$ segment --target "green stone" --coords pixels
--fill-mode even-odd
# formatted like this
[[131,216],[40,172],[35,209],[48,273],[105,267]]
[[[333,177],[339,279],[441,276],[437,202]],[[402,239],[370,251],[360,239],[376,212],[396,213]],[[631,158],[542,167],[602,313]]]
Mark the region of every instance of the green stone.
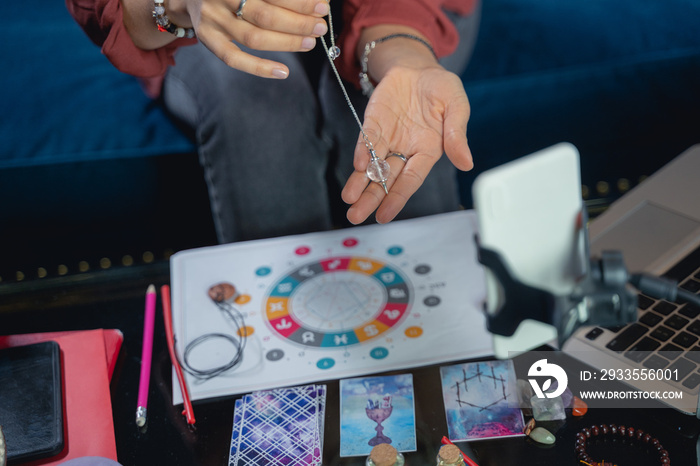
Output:
[[554,444],[556,439],[552,433],[545,429],[541,427],[536,427],[530,432],[529,437],[533,439],[533,441],[543,444]]

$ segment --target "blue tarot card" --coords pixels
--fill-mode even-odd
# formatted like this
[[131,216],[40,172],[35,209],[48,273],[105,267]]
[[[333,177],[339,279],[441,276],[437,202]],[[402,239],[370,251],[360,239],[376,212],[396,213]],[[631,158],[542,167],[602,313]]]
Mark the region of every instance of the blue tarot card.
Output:
[[511,360],[494,360],[445,366],[440,368],[444,403],[446,414],[449,438],[453,441],[482,439],[523,435],[524,422],[522,412],[518,404],[516,376]]
[[340,457],[368,455],[374,446],[381,443],[389,443],[402,452],[416,451],[415,411],[413,381],[411,373],[403,375],[369,377],[346,379],[340,380],[340,424]]
[[326,387],[319,385],[306,386],[255,392],[236,401],[234,416],[229,466],[238,466],[256,464],[298,466],[320,466],[322,457],[323,419],[325,411],[325,401]]

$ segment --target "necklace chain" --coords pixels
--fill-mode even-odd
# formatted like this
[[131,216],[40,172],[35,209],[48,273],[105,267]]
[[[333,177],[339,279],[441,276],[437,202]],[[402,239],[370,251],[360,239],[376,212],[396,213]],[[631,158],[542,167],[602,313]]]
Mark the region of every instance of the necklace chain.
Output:
[[321,40],[332,69],[342,91],[347,104],[351,111],[358,125],[365,143],[373,159],[377,156],[376,155],[372,143],[365,132],[361,121],[352,103],[334,62],[335,58],[339,57],[340,50],[335,43],[335,38],[331,13],[329,12],[328,16],[329,28],[329,34],[331,47],[329,48],[324,37],[321,35]]

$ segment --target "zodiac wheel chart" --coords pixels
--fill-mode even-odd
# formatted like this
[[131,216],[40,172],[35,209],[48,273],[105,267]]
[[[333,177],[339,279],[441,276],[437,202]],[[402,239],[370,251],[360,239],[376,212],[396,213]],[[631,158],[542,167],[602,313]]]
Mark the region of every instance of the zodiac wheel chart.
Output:
[[342,348],[363,343],[383,335],[401,323],[410,311],[413,297],[412,287],[398,268],[380,260],[363,256],[337,255],[305,263],[295,268],[275,282],[268,292],[264,302],[264,315],[271,330],[279,336],[293,343],[306,347],[323,349]]

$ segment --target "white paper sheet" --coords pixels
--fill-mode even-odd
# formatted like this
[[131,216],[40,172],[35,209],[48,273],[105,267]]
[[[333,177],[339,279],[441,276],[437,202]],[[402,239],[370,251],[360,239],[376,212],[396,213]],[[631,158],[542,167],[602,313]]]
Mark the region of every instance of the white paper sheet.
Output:
[[[380,225],[362,226],[333,231],[230,244],[179,252],[171,258],[173,319],[178,353],[182,359],[188,344],[203,335],[215,333],[232,335],[234,342],[238,338],[232,320],[209,298],[208,289],[217,283],[228,282],[236,287],[239,297],[233,305],[243,316],[248,335],[241,365],[206,381],[186,375],[192,401],[202,399],[426,365],[492,354],[491,337],[487,331],[482,309],[485,292],[483,268],[477,261],[474,234],[478,230],[474,211],[461,211]],[[220,365],[231,359],[236,347],[222,336],[206,340],[187,354],[190,364],[200,370]],[[173,382],[174,404],[182,403],[178,383]]]

